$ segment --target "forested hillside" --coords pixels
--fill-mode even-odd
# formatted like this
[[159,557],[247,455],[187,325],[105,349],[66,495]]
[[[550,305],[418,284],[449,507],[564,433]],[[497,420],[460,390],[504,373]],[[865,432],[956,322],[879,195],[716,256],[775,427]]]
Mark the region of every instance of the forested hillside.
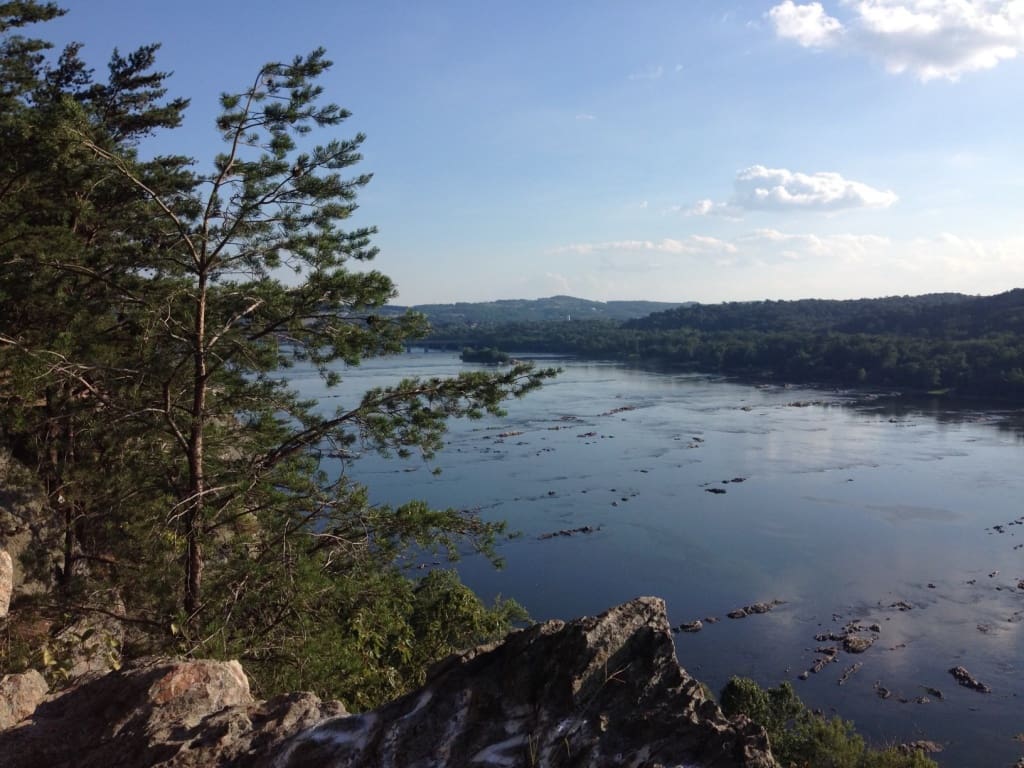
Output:
[[967,339],[991,334],[1024,332],[1024,289],[1016,289],[999,295],[983,297],[951,293],[838,301],[815,299],[792,301],[767,301],[684,306],[627,322],[626,327],[647,330],[696,329],[704,331],[824,332],[887,334],[917,336],[938,339]]
[[1018,289],[986,298],[947,294],[848,301],[813,300],[752,302],[686,306],[623,323],[593,321],[497,324],[473,329],[437,327],[430,336],[436,344],[491,346],[515,353],[545,352],[670,365],[690,370],[751,376],[768,380],[874,387],[895,387],[953,395],[995,397],[1024,401],[1024,290]]
[[[407,308],[425,315],[433,326],[461,325],[475,325],[485,323],[536,322],[570,320],[603,319],[620,321],[643,317],[653,313],[674,309],[684,303],[644,301],[615,301],[601,302],[560,295],[551,297],[531,300],[524,299],[504,300],[485,302],[462,302],[450,304],[427,304],[417,305]],[[405,307],[393,307],[390,311],[401,312]]]

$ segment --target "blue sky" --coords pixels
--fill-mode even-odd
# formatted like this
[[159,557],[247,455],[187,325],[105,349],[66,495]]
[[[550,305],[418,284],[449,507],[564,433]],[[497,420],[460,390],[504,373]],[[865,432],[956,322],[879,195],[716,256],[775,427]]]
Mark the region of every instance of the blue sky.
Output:
[[213,124],[219,92],[244,88],[262,63],[325,46],[336,65],[324,81],[328,96],[353,112],[342,133],[366,132],[361,169],[375,176],[360,198],[359,223],[379,226],[377,267],[395,279],[402,303],[468,301],[570,294],[587,298],[719,301],[812,297],[841,298],[948,291],[989,294],[1024,284],[1024,0],[797,0],[463,1],[376,0],[372,2],[188,0],[74,0],[67,16],[38,30],[55,42],[82,41],[86,59],[101,71],[111,51],[161,41],[161,68],[173,71],[172,93],[192,98],[186,125],[147,146],[147,150],[186,152],[207,163],[220,148]]

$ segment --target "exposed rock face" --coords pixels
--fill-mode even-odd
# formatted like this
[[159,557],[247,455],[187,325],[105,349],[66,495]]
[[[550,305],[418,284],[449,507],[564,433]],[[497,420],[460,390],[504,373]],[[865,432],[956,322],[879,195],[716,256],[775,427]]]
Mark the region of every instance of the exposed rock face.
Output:
[[[45,497],[32,473],[12,458],[8,452],[0,449],[0,549],[6,550],[11,557],[13,569],[13,591],[19,594],[44,594],[51,586],[54,566],[60,562],[59,524],[47,506]],[[31,565],[27,570],[22,559],[26,556]]]
[[630,766],[683,765],[732,766],[773,766],[763,731],[747,722],[730,723],[694,680],[678,666],[663,602],[655,598],[641,598],[599,616],[569,622],[549,622],[510,636],[502,645],[452,657],[435,669],[424,688],[369,714],[333,719],[291,740],[276,766],[407,766]]
[[338,704],[324,704],[310,694],[282,697],[266,702],[253,701],[247,679],[238,663],[202,661],[179,662],[162,660],[136,664],[121,671],[86,678],[69,691],[50,697],[37,708],[31,719],[12,729],[0,732],[0,764],[12,768],[43,767],[180,766],[255,765],[257,756],[268,754],[278,742],[329,717],[345,712]]
[[595,618],[541,624],[509,636],[502,644],[481,647],[440,662],[422,689],[363,715],[347,715],[339,704],[326,704],[306,693],[255,703],[238,663],[156,661],[92,679],[40,706],[32,720],[0,734],[0,762],[11,768],[125,765],[380,768],[458,766],[722,766],[775,767],[763,730],[742,718],[730,722],[677,662],[663,601],[642,597]]
[[13,588],[13,562],[9,553],[5,549],[0,549],[0,618],[5,618],[8,614]]

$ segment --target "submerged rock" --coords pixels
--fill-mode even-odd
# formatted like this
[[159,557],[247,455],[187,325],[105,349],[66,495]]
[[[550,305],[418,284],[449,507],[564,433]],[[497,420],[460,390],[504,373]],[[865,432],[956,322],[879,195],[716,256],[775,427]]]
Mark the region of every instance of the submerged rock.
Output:
[[943,746],[935,741],[927,740],[917,740],[907,743],[898,745],[897,749],[904,754],[909,755],[915,752],[932,753],[943,752]]
[[101,676],[88,677],[70,690],[48,698],[27,722],[0,733],[0,751],[6,768],[97,768],[108,765],[279,767],[317,766],[360,767],[411,766],[449,767],[479,765],[635,766],[775,767],[764,730],[742,716],[729,721],[699,683],[679,667],[663,600],[640,598],[593,618],[547,622],[510,635],[507,640],[450,657],[433,668],[424,687],[373,711],[349,716],[338,703],[324,703],[310,694],[291,694],[266,702],[254,701],[238,662],[152,661]]
[[863,662],[857,662],[844,670],[837,682],[837,684],[841,686],[845,684],[851,676],[857,672],[863,666]]
[[565,529],[541,534],[536,538],[539,540],[546,540],[558,537],[564,537],[573,536],[579,534],[590,534],[601,530],[602,526],[594,526],[587,525],[572,529]]
[[784,600],[774,599],[769,602],[756,602],[731,611],[727,613],[728,618],[737,619],[756,614],[763,614],[772,611],[775,607],[785,604]]

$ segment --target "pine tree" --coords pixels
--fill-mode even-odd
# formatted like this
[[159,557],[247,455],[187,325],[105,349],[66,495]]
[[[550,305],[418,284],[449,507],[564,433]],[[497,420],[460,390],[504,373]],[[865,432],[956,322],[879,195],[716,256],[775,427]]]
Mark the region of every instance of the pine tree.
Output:
[[[388,277],[363,265],[375,258],[371,227],[346,228],[369,174],[353,173],[363,136],[314,142],[316,132],[334,132],[350,115],[324,99],[317,79],[330,67],[323,51],[265,65],[242,91],[223,95],[217,127],[225,146],[206,170],[185,157],[142,158],[137,147],[146,134],[178,125],[187,101],[165,99],[165,74],[154,70],[156,45],[112,57],[106,82],[97,84],[72,45],[51,65],[43,56],[47,45],[6,40],[0,82],[11,108],[3,122],[4,136],[12,139],[0,181],[0,288],[5,310],[0,322],[0,402],[7,440],[32,459],[64,521],[67,600],[89,601],[89,588],[120,587],[142,651],[163,648],[248,658],[265,686],[312,685],[369,705],[417,680],[427,660],[414,648],[450,649],[488,636],[517,616],[515,605],[501,602],[489,611],[451,577],[412,581],[403,566],[434,549],[456,556],[467,545],[488,553],[503,528],[462,510],[433,510],[415,500],[396,509],[370,505],[365,489],[335,470],[364,450],[434,457],[449,418],[498,413],[502,400],[531,391],[553,372],[524,365],[444,379],[413,380],[347,397],[332,415],[301,399],[287,384],[289,366],[315,366],[328,386],[340,385],[339,368],[375,355],[402,352],[406,340],[426,331],[423,317],[380,312],[396,291]],[[28,2],[5,6],[4,31],[58,14],[54,8]],[[441,605],[448,621],[428,619]]]
[[[5,150],[0,169],[0,295],[4,309],[0,324],[0,364],[7,394],[0,402],[4,427],[22,458],[35,468],[53,507],[63,520],[63,559],[58,567],[63,588],[70,588],[77,565],[103,549],[94,514],[105,506],[98,499],[97,469],[111,466],[111,450],[125,446],[106,424],[100,430],[100,399],[88,394],[112,392],[125,374],[112,364],[128,330],[113,316],[111,308],[131,295],[138,276],[131,275],[132,251],[146,246],[146,217],[139,212],[140,190],[106,171],[81,141],[81,135],[131,156],[138,140],[156,129],[177,126],[187,102],[179,99],[163,103],[165,73],[152,71],[156,46],[146,46],[124,58],[114,52],[107,83],[96,83],[78,56],[80,45],[67,46],[52,66],[46,60],[49,43],[16,34],[23,26],[62,14],[53,6],[20,1],[0,8],[0,99],[3,103],[0,132]],[[167,158],[139,165],[153,187],[166,175]],[[184,159],[169,159],[173,167]]]

